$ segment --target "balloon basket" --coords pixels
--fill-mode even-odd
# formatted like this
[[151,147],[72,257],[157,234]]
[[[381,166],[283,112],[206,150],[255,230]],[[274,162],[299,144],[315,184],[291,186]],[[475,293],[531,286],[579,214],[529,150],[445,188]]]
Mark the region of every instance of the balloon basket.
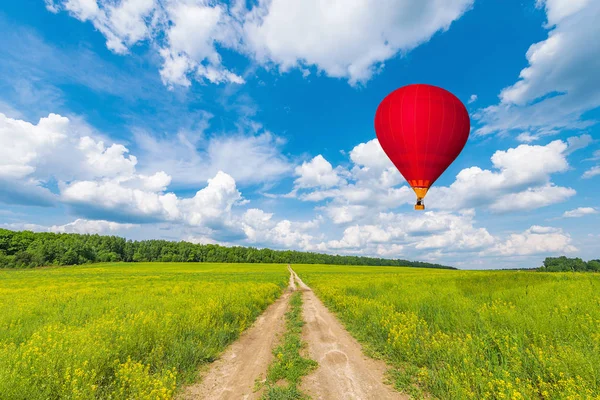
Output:
[[425,208],[426,207],[422,204],[416,204],[414,207],[415,210],[424,210]]

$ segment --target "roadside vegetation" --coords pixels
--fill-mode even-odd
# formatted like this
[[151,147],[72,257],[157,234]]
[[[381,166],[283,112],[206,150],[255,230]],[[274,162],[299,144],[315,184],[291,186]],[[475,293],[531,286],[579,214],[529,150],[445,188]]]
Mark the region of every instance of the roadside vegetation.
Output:
[[134,241],[114,236],[87,235],[77,234],[36,233],[28,231],[15,231],[0,229],[0,268],[23,268],[56,265],[74,265],[101,262],[215,262],[238,263],[289,263],[351,265],[368,265],[411,266],[423,268],[452,268],[436,264],[411,261],[352,256],[343,256],[295,251],[280,251],[247,247],[227,247],[209,244],[204,245],[185,242],[175,242],[163,240]]
[[290,310],[286,315],[286,332],[282,339],[282,343],[274,349],[273,353],[275,357],[274,361],[269,367],[265,384],[266,388],[263,397],[264,400],[279,400],[308,399],[309,397],[302,393],[299,388],[301,378],[317,367],[317,362],[313,360],[303,357],[301,353],[306,344],[302,340],[301,336],[304,323],[302,316],[302,301],[301,292],[295,292],[290,299]]
[[372,352],[393,365],[390,376],[398,389],[417,398],[428,396],[445,399],[600,399],[600,274],[580,273],[536,273],[520,271],[447,271],[406,268],[352,267],[295,265],[294,269],[332,311],[336,313],[348,330]]
[[0,271],[0,396],[3,400],[16,399],[172,399],[180,384],[194,382],[201,365],[212,361],[279,296],[287,285],[289,274],[285,265],[139,263],[135,264],[116,263],[62,268]]

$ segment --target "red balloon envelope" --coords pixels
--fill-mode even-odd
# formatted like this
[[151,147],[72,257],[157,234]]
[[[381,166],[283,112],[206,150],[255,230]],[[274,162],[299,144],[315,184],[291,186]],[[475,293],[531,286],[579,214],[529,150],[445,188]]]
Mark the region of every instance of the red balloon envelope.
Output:
[[397,89],[384,98],[378,107],[375,118],[375,128],[378,139],[384,151],[413,189],[418,197],[415,209],[424,209],[423,200],[428,190],[460,153],[468,140],[470,129],[470,120],[466,107],[456,96],[444,89],[432,85],[414,84]]

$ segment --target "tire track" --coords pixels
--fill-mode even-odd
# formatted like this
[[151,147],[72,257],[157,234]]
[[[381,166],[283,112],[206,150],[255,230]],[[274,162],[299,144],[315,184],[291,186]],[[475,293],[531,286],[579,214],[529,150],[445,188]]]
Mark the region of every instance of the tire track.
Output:
[[308,343],[308,356],[319,363],[318,368],[302,380],[301,390],[316,400],[351,399],[363,400],[409,399],[409,397],[398,392],[384,383],[387,367],[384,362],[367,357],[363,354],[361,345],[349,334],[337,319],[323,304],[309,287],[292,271],[297,284],[303,292],[304,302],[303,314],[306,322],[303,331],[303,340]]

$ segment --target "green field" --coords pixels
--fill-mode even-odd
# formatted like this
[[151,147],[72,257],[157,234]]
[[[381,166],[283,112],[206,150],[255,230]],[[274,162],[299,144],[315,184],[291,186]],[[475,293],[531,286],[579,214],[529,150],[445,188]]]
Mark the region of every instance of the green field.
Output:
[[577,273],[546,273],[507,271],[453,271],[400,268],[320,266],[297,265],[294,269],[346,326],[349,331],[375,355],[383,358],[394,366],[390,375],[397,388],[419,397],[425,393],[441,399],[600,399],[600,275]]
[[[194,382],[198,368],[212,360],[282,293],[289,276],[285,265],[267,264],[154,263],[115,263],[84,266],[0,271],[0,399],[171,399],[182,384]],[[317,265],[292,265],[297,272],[373,356],[385,359],[391,366],[390,377],[398,389],[419,398],[425,395],[442,399],[600,399],[600,274],[568,273],[455,271],[390,267],[348,267]],[[289,360],[297,360],[297,317],[291,327]],[[286,365],[273,364],[270,372],[276,381]]]
[[46,268],[31,270],[0,270],[0,399],[171,399],[178,384],[194,381],[199,366],[210,361],[230,343],[271,303],[282,293],[289,276],[286,265],[169,263],[117,263],[74,267]]

